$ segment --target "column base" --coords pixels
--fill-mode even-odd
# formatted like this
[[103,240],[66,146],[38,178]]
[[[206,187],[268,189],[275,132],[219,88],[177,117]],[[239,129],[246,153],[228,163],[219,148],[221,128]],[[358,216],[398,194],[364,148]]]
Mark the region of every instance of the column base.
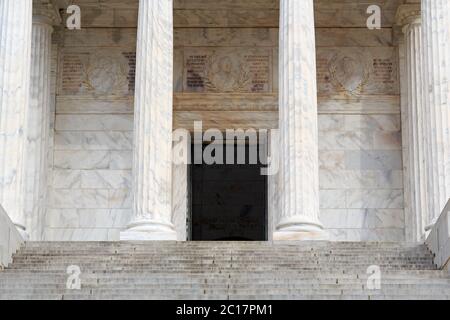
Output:
[[329,236],[327,232],[323,230],[323,228],[320,222],[310,220],[310,219],[300,216],[295,216],[287,219],[283,219],[278,225],[276,230],[273,235],[273,241],[325,241],[329,240]]
[[176,232],[171,224],[164,223],[151,220],[138,220],[140,221],[135,221],[128,225],[128,229],[120,233],[120,240],[123,241],[177,241],[177,236]]

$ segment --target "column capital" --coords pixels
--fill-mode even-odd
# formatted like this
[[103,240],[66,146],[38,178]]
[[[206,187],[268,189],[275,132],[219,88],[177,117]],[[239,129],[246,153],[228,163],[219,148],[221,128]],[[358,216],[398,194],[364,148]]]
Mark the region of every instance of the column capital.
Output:
[[43,24],[51,26],[57,25],[61,23],[61,18],[59,14],[58,9],[54,4],[52,0],[33,0],[33,24]]
[[402,27],[403,27],[403,32],[406,32],[405,28],[407,28],[412,25],[417,24],[421,25],[421,8],[420,4],[402,4],[404,5],[400,5],[397,11],[396,16],[396,24]]

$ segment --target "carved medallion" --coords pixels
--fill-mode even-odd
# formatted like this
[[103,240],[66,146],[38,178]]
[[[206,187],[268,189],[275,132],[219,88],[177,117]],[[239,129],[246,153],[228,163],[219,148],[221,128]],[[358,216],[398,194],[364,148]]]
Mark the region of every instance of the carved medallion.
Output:
[[84,69],[85,71],[85,85],[89,91],[93,91],[97,94],[126,94],[128,91],[128,81],[127,77],[129,72],[129,66],[125,57],[121,54],[117,52],[111,52],[101,51],[90,55],[89,60]]
[[243,90],[250,80],[249,73],[243,65],[241,59],[233,59],[227,55],[219,55],[213,55],[208,58],[205,70],[205,76],[204,80],[206,88],[212,92],[238,92]]
[[261,49],[239,48],[223,48],[211,50],[210,48],[185,49],[184,56],[184,88],[186,92],[199,92],[228,93],[235,92],[240,93],[249,92],[253,93],[270,92],[272,89],[272,51],[265,48]]
[[333,56],[328,65],[331,81],[336,88],[338,90],[352,96],[361,94],[370,77],[371,71],[371,64],[367,62],[372,60],[366,58],[363,54],[356,52],[352,53],[346,52],[348,53],[337,53]]

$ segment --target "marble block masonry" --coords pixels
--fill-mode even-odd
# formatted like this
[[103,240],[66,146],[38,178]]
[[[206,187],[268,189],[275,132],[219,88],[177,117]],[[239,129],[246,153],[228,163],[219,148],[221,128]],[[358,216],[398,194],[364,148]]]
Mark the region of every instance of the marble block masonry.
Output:
[[[81,8],[81,30],[70,30],[65,27],[67,0],[0,0],[0,204],[24,239],[44,241],[190,240],[192,232],[192,195],[190,167],[172,162],[173,130],[184,129],[193,134],[195,121],[202,121],[203,130],[250,129],[279,130],[279,143],[265,145],[269,154],[279,150],[279,173],[265,179],[266,194],[254,197],[263,200],[266,208],[261,216],[269,240],[302,240],[424,242],[450,198],[450,0],[372,0],[382,9],[381,29],[370,30],[367,26],[367,1],[349,0],[261,0],[257,1],[215,0],[119,0],[101,3],[90,0],[71,1]],[[249,181],[233,181],[233,188],[250,190]],[[231,223],[246,223],[245,210]]]

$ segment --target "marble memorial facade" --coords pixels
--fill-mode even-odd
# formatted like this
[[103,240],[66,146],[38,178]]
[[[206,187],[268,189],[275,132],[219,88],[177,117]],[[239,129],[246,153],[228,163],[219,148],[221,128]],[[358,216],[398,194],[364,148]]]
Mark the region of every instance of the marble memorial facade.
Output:
[[[321,0],[117,0],[101,2],[92,0],[72,1],[81,7],[81,30],[65,29],[65,1],[37,0],[3,0],[0,6],[0,28],[15,27],[11,34],[1,35],[0,67],[2,94],[0,98],[0,202],[12,220],[33,240],[63,241],[168,240],[188,240],[191,204],[189,166],[171,163],[172,131],[180,128],[193,131],[194,121],[202,121],[203,129],[279,129],[280,172],[267,180],[268,240],[329,239],[333,241],[422,241],[427,229],[439,215],[450,196],[450,88],[450,2],[446,0],[372,0],[381,7],[382,29],[367,29],[367,1]],[[14,10],[19,4],[28,10]]]

